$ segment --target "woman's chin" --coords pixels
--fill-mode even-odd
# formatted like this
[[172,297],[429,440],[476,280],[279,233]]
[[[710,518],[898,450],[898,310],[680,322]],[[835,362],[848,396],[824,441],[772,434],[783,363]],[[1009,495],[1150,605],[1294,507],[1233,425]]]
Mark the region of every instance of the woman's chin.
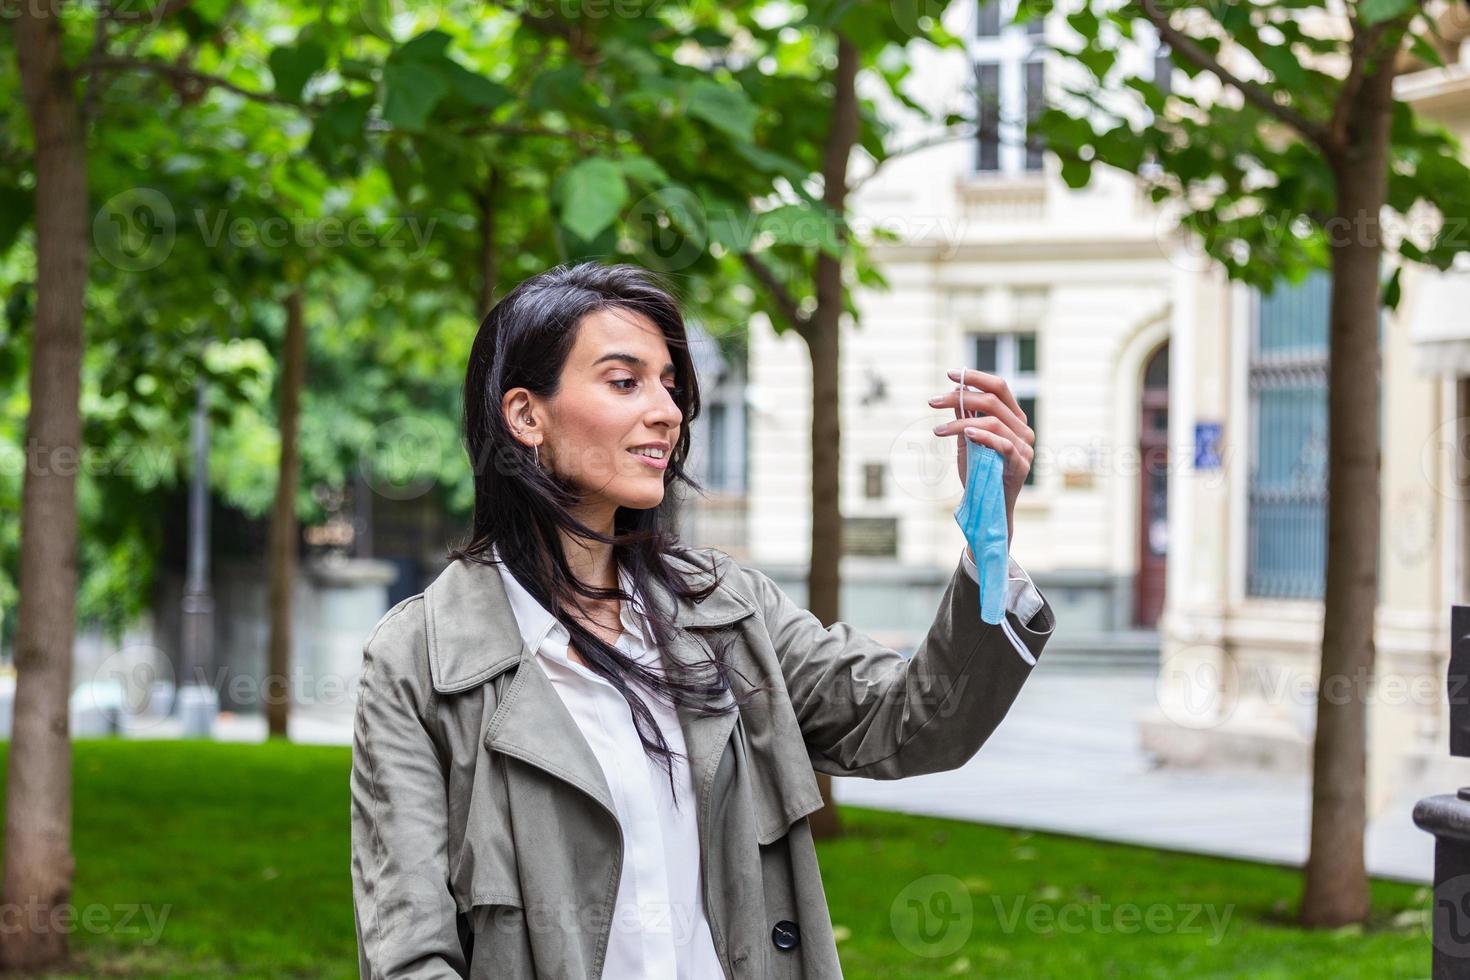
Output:
[[638,487],[628,487],[626,492],[618,495],[618,506],[630,509],[654,509],[663,503],[665,491],[662,481],[645,481],[651,484],[648,488]]

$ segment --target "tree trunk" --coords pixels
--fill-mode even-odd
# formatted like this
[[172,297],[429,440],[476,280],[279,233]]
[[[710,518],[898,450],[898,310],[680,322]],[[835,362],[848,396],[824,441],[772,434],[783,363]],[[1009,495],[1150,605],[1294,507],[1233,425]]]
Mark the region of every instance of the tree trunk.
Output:
[[[815,286],[817,305],[806,335],[812,366],[811,452],[812,511],[811,554],[808,587],[808,607],[825,626],[840,618],[840,562],[843,546],[840,488],[840,329],[844,303],[842,260],[819,251],[816,259]],[[845,217],[848,163],[859,133],[858,103],[855,88],[859,54],[849,38],[837,33],[837,63],[834,74],[834,100],[830,127],[824,146],[824,202],[834,215]],[[809,821],[815,838],[835,836],[841,829],[831,792],[831,777],[818,773],[818,783],[825,805]],[[846,243],[846,233],[839,233],[839,242]]]
[[1366,699],[1373,672],[1380,526],[1379,343],[1381,234],[1380,215],[1384,205],[1392,98],[1392,59],[1385,56],[1369,72],[1355,98],[1342,152],[1332,155],[1336,195],[1335,224],[1330,233],[1332,272],[1330,325],[1328,499],[1324,618],[1314,746],[1311,833],[1300,918],[1303,925],[1329,927],[1365,921],[1371,906],[1363,852],[1366,818]]
[[62,920],[52,914],[70,903],[74,864],[71,843],[72,802],[69,715],[78,573],[76,479],[81,443],[79,395],[83,348],[83,316],[89,254],[85,138],[72,83],[65,72],[58,4],[20,4],[14,26],[23,94],[35,137],[37,276],[21,516],[19,587],[15,660],[17,674],[6,804],[3,889],[4,908],[20,911],[0,946],[0,966],[33,969],[60,962],[67,952],[67,930],[45,925]]
[[278,480],[269,535],[269,591],[268,598],[270,625],[266,694],[269,736],[286,738],[291,697],[292,593],[296,571],[298,528],[295,506],[299,473],[298,429],[301,393],[305,374],[305,336],[302,289],[298,287],[286,299],[287,320],[282,352],[279,400],[279,429],[281,449],[278,470]]

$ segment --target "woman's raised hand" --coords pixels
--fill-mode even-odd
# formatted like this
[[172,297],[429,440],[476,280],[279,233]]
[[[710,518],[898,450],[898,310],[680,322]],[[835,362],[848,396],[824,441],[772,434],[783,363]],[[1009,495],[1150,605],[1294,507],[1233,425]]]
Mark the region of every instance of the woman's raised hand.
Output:
[[952,408],[955,417],[934,427],[936,436],[963,435],[963,439],[957,441],[956,462],[962,487],[968,478],[968,459],[966,447],[968,441],[991,447],[1000,453],[1004,461],[1006,510],[1009,522],[1013,514],[1015,502],[1030,470],[1034,454],[1035,434],[1006,381],[1000,376],[972,369],[950,371],[948,375],[958,386],[929,400],[932,408]]

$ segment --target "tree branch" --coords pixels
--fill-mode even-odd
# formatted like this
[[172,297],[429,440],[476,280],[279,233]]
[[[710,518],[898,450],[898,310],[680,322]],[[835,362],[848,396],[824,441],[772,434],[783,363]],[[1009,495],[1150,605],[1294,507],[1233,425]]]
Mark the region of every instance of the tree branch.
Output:
[[[108,25],[113,16],[113,9],[110,4],[103,7],[95,22],[93,43],[89,57],[94,60],[103,56],[108,38]],[[99,94],[100,80],[96,74],[88,76],[79,108],[79,114],[85,126],[95,110],[95,103]]]
[[521,22],[546,36],[556,38],[565,42],[576,59],[584,64],[594,63],[600,58],[581,21],[573,22],[551,13],[539,14],[523,8],[517,0],[487,0],[490,4],[518,17]]
[[156,28],[163,20],[192,5],[195,0],[164,0],[151,10],[146,17],[132,16],[130,11],[125,8],[121,9],[111,0],[103,0],[102,8],[108,18],[124,28],[145,24]]
[[[1353,18],[1352,56],[1349,70],[1334,106],[1327,133],[1334,153],[1347,145],[1347,127],[1356,106],[1356,101],[1365,79],[1368,62],[1373,58],[1384,54],[1379,50],[1385,32],[1396,21],[1383,21],[1361,30],[1357,18]],[[1391,62],[1387,70],[1394,70]]]
[[782,315],[799,335],[806,339],[811,322],[810,317],[802,313],[796,299],[768,266],[757,256],[749,252],[741,252],[741,259],[745,267],[770,295],[776,304]]
[[175,88],[185,101],[197,101],[207,88],[219,88],[256,102],[300,108],[304,104],[291,101],[273,93],[249,90],[218,76],[170,63],[136,58],[105,57],[92,59],[79,65],[73,71],[74,76],[111,71],[139,71],[162,76],[174,82]]
[[1157,0],[1142,0],[1136,7],[1154,27],[1160,37],[1173,51],[1199,68],[1208,71],[1230,87],[1238,91],[1244,100],[1291,127],[1306,139],[1323,148],[1327,149],[1329,134],[1326,127],[1277,102],[1268,89],[1257,83],[1241,78],[1232,72],[1192,37],[1173,27],[1169,21],[1167,8],[1160,5]]
[[556,129],[549,127],[533,125],[509,123],[498,124],[484,123],[461,128],[454,131],[456,136],[499,135],[533,137],[541,137],[570,140],[580,144],[598,145],[615,141],[620,137],[616,132],[601,133],[582,131]]

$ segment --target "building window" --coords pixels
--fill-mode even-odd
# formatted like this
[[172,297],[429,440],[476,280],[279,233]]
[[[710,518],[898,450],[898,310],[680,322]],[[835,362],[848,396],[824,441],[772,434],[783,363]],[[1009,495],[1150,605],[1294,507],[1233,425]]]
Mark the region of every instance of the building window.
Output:
[[865,499],[874,500],[881,500],[885,496],[884,485],[884,475],[885,469],[883,463],[865,463],[864,468],[864,493]]
[[[972,334],[969,358],[973,366],[979,370],[1001,376],[1008,384],[1037,439],[1036,446],[1039,447],[1041,438],[1037,412],[1038,391],[1037,336],[1034,332]],[[1026,478],[1025,485],[1034,485],[1036,473],[1033,465]]]
[[726,490],[730,481],[729,466],[730,441],[729,422],[726,405],[720,402],[714,402],[708,405],[709,445],[709,461],[707,477],[709,486],[718,490]]
[[1248,369],[1251,421],[1248,514],[1247,594],[1262,597],[1321,599],[1324,587],[1328,413],[1327,409],[1329,276],[1318,271],[1297,285],[1281,283],[1268,295],[1257,295]]
[[1013,174],[1042,171],[1044,150],[1031,124],[1044,108],[1045,76],[1042,17],[1035,17],[1023,24],[1015,24],[1016,0],[979,0],[976,35],[969,40],[975,75],[977,143],[976,172]]

